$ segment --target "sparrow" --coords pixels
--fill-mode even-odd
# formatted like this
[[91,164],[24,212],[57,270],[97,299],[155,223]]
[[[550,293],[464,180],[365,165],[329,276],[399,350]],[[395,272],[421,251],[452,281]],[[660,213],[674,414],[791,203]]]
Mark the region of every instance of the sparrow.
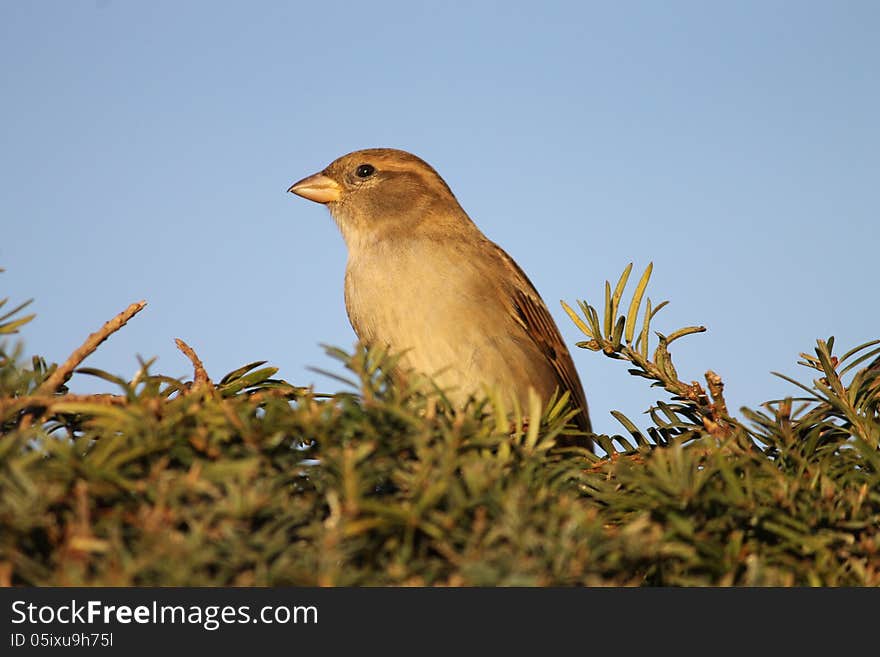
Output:
[[[348,253],[344,286],[345,305],[352,327],[362,343],[381,346],[403,355],[398,365],[431,376],[456,406],[493,388],[528,410],[528,389],[533,388],[545,405],[554,393],[567,391],[578,414],[573,419],[579,431],[591,432],[586,398],[572,358],[548,309],[526,274],[504,250],[485,236],[460,205],[449,186],[429,164],[409,152],[387,148],[372,148],[343,155],[319,172],[294,183],[287,191],[327,206],[344,239]],[[557,442],[591,448],[589,437],[567,435]]]

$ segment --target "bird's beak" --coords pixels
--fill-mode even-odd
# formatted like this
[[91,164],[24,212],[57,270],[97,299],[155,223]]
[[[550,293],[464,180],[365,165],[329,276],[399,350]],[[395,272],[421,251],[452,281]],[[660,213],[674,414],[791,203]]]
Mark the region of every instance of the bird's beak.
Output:
[[342,190],[339,184],[329,177],[322,173],[318,173],[305,178],[293,184],[287,191],[312,201],[324,204],[339,200]]

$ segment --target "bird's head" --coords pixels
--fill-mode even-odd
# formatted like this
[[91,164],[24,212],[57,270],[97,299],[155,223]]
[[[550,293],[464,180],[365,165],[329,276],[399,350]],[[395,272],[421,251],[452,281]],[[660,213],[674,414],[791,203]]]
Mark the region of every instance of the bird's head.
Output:
[[416,156],[404,151],[385,148],[375,148],[352,152],[337,159],[320,172],[294,183],[288,191],[313,201],[326,205],[339,226],[350,248],[363,241],[381,240],[393,235],[408,235],[439,230],[448,231],[450,226],[472,225],[446,183],[432,167]]

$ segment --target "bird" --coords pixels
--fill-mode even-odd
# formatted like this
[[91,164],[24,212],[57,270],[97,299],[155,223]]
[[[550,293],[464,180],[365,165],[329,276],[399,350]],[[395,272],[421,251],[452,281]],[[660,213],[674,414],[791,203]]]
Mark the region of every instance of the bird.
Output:
[[[288,192],[326,206],[342,234],[348,253],[344,281],[344,300],[350,323],[362,344],[379,346],[403,355],[397,366],[432,376],[452,403],[462,407],[468,399],[494,389],[528,410],[529,388],[533,388],[545,405],[554,393],[568,392],[570,404],[578,411],[572,420],[581,434],[592,432],[585,392],[570,354],[547,307],[527,275],[501,247],[487,238],[463,209],[447,183],[428,162],[406,151],[389,148],[371,148],[348,153],[331,162],[326,168],[291,185]],[[557,438],[557,445],[593,448],[589,436],[569,434]]]

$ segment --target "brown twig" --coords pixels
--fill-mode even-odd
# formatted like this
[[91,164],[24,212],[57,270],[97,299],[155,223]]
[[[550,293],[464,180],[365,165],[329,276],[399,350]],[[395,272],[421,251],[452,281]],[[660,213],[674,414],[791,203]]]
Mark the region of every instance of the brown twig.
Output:
[[709,415],[703,417],[703,424],[707,431],[717,438],[723,438],[730,434],[731,429],[727,407],[723,394],[724,385],[721,377],[711,370],[709,370],[705,373],[705,377],[711,398],[711,404],[709,404]]
[[83,344],[70,355],[68,359],[49,376],[39,387],[36,392],[37,395],[52,395],[67,380],[83,360],[96,350],[98,346],[112,334],[124,326],[131,318],[145,307],[147,301],[139,301],[130,305],[122,312],[107,322],[97,331],[91,334]]
[[628,460],[639,465],[645,463],[645,459],[644,455],[640,453],[626,454],[621,454],[616,452],[605,457],[588,467],[585,471],[594,472],[601,472],[607,465],[616,463],[619,460]]
[[0,422],[13,415],[23,411],[27,412],[22,418],[19,427],[22,431],[28,429],[34,420],[53,413],[55,405],[71,402],[104,404],[110,406],[123,406],[127,401],[124,396],[109,394],[74,394],[68,393],[62,396],[54,395],[32,395],[2,399],[0,399]]
[[176,338],[175,342],[179,350],[192,362],[194,369],[194,373],[193,386],[201,386],[203,385],[213,386],[211,381],[202,362],[191,347],[181,339]]
[[711,370],[709,370],[705,373],[705,377],[713,403],[715,415],[721,417],[728,417],[728,412],[726,402],[723,395],[723,391],[724,385],[721,377]]
[[8,410],[16,408],[19,410],[37,408],[48,408],[57,403],[75,402],[82,403],[95,403],[111,405],[123,405],[127,402],[125,396],[104,393],[90,394],[76,394],[68,393],[62,396],[54,395],[41,395],[37,394],[0,399],[0,417]]

